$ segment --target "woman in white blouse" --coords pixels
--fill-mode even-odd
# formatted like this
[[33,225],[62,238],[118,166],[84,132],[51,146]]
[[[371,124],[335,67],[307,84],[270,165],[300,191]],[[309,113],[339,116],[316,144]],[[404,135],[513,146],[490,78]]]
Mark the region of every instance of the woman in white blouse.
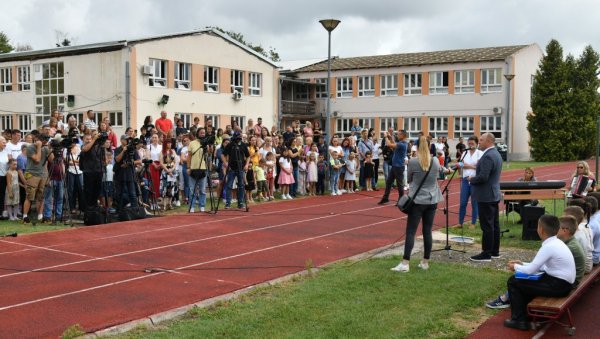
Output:
[[149,152],[150,159],[154,162],[149,166],[152,183],[152,189],[154,197],[158,197],[160,190],[160,183],[161,167],[160,158],[162,154],[162,146],[159,142],[159,138],[157,134],[153,134],[150,140],[150,143],[147,148]]

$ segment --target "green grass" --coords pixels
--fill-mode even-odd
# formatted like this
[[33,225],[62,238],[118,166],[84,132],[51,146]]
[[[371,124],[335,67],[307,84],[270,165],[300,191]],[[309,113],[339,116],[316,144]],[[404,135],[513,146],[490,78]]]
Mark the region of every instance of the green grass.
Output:
[[182,319],[160,324],[157,329],[140,328],[120,336],[120,338],[350,338],[462,338],[470,332],[469,325],[460,325],[466,322],[476,323],[483,316],[487,317],[495,313],[484,308],[483,303],[504,289],[508,273],[484,268],[476,269],[460,264],[432,263],[429,271],[422,271],[416,267],[417,262],[412,262],[411,273],[396,273],[388,270],[397,264],[399,258],[373,259],[353,265],[339,264],[312,277],[258,290],[241,298],[206,309],[194,309]]
[[25,234],[32,233],[53,231],[63,229],[70,228],[70,226],[66,226],[61,223],[57,223],[57,225],[53,225],[41,224],[39,221],[36,226],[29,224],[25,225],[20,221],[0,221],[0,236],[16,232],[18,234]]
[[546,166],[560,164],[560,162],[546,162],[524,161],[511,161],[509,162],[503,162],[503,171],[507,170],[524,169],[528,167],[535,169],[535,167]]

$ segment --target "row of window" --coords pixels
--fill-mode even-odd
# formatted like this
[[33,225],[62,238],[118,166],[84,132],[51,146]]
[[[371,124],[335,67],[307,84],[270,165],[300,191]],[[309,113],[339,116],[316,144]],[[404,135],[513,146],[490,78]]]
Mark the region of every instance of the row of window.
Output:
[[[475,134],[474,121],[474,116],[454,117],[454,137],[463,137],[467,138]],[[497,138],[502,138],[502,121],[501,116],[480,116],[480,134],[490,132]],[[448,136],[448,117],[429,117],[429,132],[436,138],[439,136]],[[422,131],[422,122],[421,117],[405,117],[403,129],[407,131],[411,139],[417,137],[419,132]],[[353,122],[353,118],[340,118],[336,120],[336,128],[335,133],[347,136],[351,134],[351,129]],[[398,131],[397,118],[380,118],[380,133],[382,138],[387,129],[392,128]],[[359,126],[363,128],[371,128],[375,127],[375,118],[358,119]]]
[[[149,64],[151,71],[151,75],[149,75],[149,87],[167,88],[167,84],[168,60],[150,59]],[[192,65],[188,63],[174,62],[174,88],[184,90],[191,90],[191,71]],[[204,91],[210,93],[218,93],[225,90],[227,89],[219,88],[220,68],[211,66],[204,66]],[[262,77],[262,73],[248,72],[248,94],[252,96],[261,96]],[[230,79],[230,93],[237,91],[242,93],[244,85],[245,71],[237,70],[231,70]]]
[[[12,129],[16,127],[23,132],[28,132],[32,130],[32,126],[41,126],[43,122],[50,117],[47,115],[42,115],[20,114],[17,119],[18,126],[14,126],[13,121],[13,115],[0,115],[0,130]],[[111,112],[107,112],[111,126],[116,127],[124,127],[124,114],[120,111],[115,111]],[[86,116],[85,112],[71,112],[77,119],[78,123],[83,123],[87,117]],[[101,121],[102,113],[100,112],[95,112],[95,121]]]
[[[481,93],[502,92],[502,70],[499,68],[481,70]],[[475,93],[475,70],[461,70],[459,71],[454,71],[454,93],[458,94],[469,93]],[[429,72],[429,94],[449,94],[449,71],[440,71],[438,72]],[[404,95],[421,95],[423,90],[422,73],[405,73],[403,76],[404,85],[403,90]],[[387,74],[380,76],[380,96],[398,96],[398,74]],[[358,97],[375,97],[375,75],[358,76]],[[351,98],[353,94],[354,81],[352,76],[347,77],[338,77],[336,80],[336,98]],[[327,78],[316,79],[316,98],[327,98],[327,92],[326,88]]]
[[[30,78],[30,66],[17,66],[17,91],[28,91],[31,89]],[[0,68],[0,93],[5,92],[9,92],[13,90],[12,75],[12,71],[11,67],[6,67],[4,68]]]

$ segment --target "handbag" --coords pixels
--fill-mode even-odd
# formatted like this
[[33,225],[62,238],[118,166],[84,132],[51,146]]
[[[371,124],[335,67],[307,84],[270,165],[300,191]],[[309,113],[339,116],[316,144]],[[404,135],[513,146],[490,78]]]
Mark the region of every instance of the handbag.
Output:
[[[410,214],[415,203],[414,202],[413,198],[408,195],[410,194],[406,194],[401,196],[398,200],[396,204],[400,211],[406,214]],[[431,162],[429,168],[419,186],[413,195],[414,198],[418,193],[422,187],[430,172],[432,167],[433,162],[433,158],[432,156]]]
[[196,180],[199,180],[204,178],[205,176],[206,178],[206,170],[204,169],[192,169],[190,172],[190,176]]

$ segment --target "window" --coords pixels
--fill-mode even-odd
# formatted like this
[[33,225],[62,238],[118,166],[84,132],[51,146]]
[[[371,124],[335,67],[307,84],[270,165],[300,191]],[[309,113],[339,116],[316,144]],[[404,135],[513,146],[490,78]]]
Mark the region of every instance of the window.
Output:
[[34,65],[35,91],[35,105],[37,114],[42,114],[41,119],[47,120],[51,111],[56,109],[63,112],[65,99],[64,90],[64,75],[65,71],[63,62],[52,62],[54,63],[38,64]]
[[386,130],[387,132],[389,128],[391,128],[395,131],[397,128],[397,119],[395,118],[380,118],[380,132],[381,138],[383,138],[385,134]]
[[109,122],[112,127],[123,127],[123,113],[120,111],[116,112],[109,112]]
[[249,73],[249,95],[252,96],[260,96],[261,94],[261,80],[262,74],[258,73]]
[[246,117],[244,116],[232,116],[231,119],[231,123],[233,127],[233,123],[236,122],[238,126],[242,127],[242,128],[246,126]]
[[337,77],[336,97],[339,98],[347,98],[352,97],[353,92],[352,88],[353,84],[352,77],[339,77],[338,79]]
[[416,138],[421,130],[421,118],[419,117],[406,117],[408,118],[404,118],[404,131],[405,129],[408,135],[408,138]]
[[375,94],[374,80],[374,76],[360,76],[358,79],[359,83],[358,84],[358,96],[361,97],[373,97]]
[[78,124],[83,123],[87,117],[86,117],[84,112],[72,112],[69,114],[73,114],[76,118]]
[[448,94],[448,72],[431,72],[429,75],[429,94]]
[[481,116],[481,134],[488,132],[493,134],[497,138],[502,138],[502,121],[501,116]]
[[12,91],[12,72],[10,67],[6,67],[8,68],[0,68],[0,92],[5,92]]
[[179,118],[183,121],[183,127],[188,128],[191,126],[192,122],[192,114],[190,113],[177,113],[179,114]]
[[455,93],[474,93],[474,70],[466,70],[464,71],[455,71]]
[[166,78],[167,70],[167,60],[151,59],[149,63],[153,71],[153,75],[149,75],[149,86],[154,87],[165,88],[167,80]]
[[174,86],[176,89],[189,90],[191,89],[191,64],[187,63],[183,63],[175,62]]
[[[336,120],[336,129],[335,133],[339,136],[344,137],[351,135],[351,130],[353,118],[340,118]],[[360,125],[363,129],[365,128],[370,129],[368,128],[374,127],[374,118],[368,118],[364,119],[358,119],[359,127]]]
[[454,117],[454,130],[455,138],[462,137],[471,137],[474,133],[474,117]]
[[433,117],[429,118],[429,130],[435,139],[439,136],[447,136],[448,130],[448,118],[446,117]]
[[23,133],[32,131],[31,130],[31,115],[28,114],[18,115],[19,124],[19,128]]
[[481,93],[499,92],[503,91],[502,90],[502,72],[500,68],[495,69],[481,69]]
[[293,95],[294,93],[294,100],[299,101],[308,101],[309,93],[309,85],[307,84],[291,84],[294,88]]
[[204,70],[204,91],[207,92],[214,93],[218,93],[219,91],[219,85],[218,81],[219,69],[215,67],[207,66],[206,66]]
[[316,98],[326,98],[328,97],[327,88],[327,78],[318,78],[320,79],[316,79]]
[[17,75],[18,79],[17,84],[19,92],[20,91],[29,91],[31,90],[30,77],[30,67],[28,66],[19,66],[17,69]]
[[212,125],[215,131],[219,128],[219,116],[217,115],[205,115],[205,125],[206,127],[206,122],[210,120],[211,122],[212,120]]
[[382,96],[397,96],[398,94],[398,75],[383,75],[381,76],[380,85],[381,85],[380,94]]
[[422,74],[420,73],[406,73],[408,74],[404,74],[404,94],[407,95],[420,95],[422,92]]
[[0,115],[0,130],[5,131],[3,130],[9,129],[13,129],[12,124],[12,116],[10,115]]
[[244,77],[245,73],[244,71],[236,70],[232,70],[231,73],[231,77],[230,81],[231,85],[231,93],[233,93],[236,91],[240,92],[238,93],[243,93]]

